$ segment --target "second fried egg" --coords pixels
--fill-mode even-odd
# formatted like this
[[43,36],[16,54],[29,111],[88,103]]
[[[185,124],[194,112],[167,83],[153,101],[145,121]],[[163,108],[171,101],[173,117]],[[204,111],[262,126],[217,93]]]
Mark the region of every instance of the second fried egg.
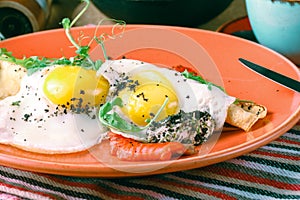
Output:
[[110,84],[110,91],[108,95],[108,101],[116,97],[120,97],[123,102],[123,106],[119,112],[123,117],[139,126],[144,126],[157,112],[168,97],[168,101],[157,120],[160,120],[172,115],[177,114],[181,109],[185,112],[192,112],[197,110],[209,112],[216,123],[216,129],[222,128],[227,114],[227,107],[234,102],[235,98],[228,95],[217,87],[213,86],[209,87],[194,80],[188,79],[179,72],[170,69],[158,67],[152,64],[136,60],[126,59],[108,61],[103,64],[98,73],[100,73],[107,79]]

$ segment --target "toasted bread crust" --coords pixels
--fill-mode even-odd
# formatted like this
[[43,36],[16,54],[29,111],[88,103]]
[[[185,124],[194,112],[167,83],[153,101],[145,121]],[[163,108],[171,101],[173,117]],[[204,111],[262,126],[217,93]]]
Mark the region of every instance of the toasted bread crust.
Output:
[[228,111],[227,115],[226,122],[227,123],[233,126],[238,127],[246,131],[249,131],[256,122],[260,119],[264,118],[267,114],[267,108],[264,106],[251,102],[238,102],[240,103],[232,104],[230,105]]

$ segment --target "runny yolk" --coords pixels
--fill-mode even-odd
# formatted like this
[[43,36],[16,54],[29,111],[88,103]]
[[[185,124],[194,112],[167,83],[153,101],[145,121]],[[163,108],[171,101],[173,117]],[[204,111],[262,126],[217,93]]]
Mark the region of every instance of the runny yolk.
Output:
[[158,111],[161,107],[165,101],[168,96],[168,101],[162,112],[160,114],[157,120],[161,120],[171,115],[176,114],[179,110],[178,100],[175,92],[170,88],[162,84],[154,83],[149,83],[144,85],[139,86],[130,96],[128,100],[128,105],[126,106],[127,112],[128,117],[135,123],[139,125],[143,126],[147,124],[146,120],[153,118],[153,116],[157,114]]
[[53,103],[59,105],[68,107],[74,103],[80,103],[80,106],[96,106],[105,103],[105,100],[108,93],[109,85],[108,81],[102,76],[97,76],[95,70],[89,70],[76,66],[58,66],[47,74],[47,76],[44,81],[43,87],[43,91],[46,97]]

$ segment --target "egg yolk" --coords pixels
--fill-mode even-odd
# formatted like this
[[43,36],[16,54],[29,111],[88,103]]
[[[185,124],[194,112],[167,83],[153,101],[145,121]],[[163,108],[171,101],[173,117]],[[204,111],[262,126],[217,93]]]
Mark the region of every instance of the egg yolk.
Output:
[[59,66],[54,69],[48,73],[44,81],[43,87],[43,91],[46,97],[53,103],[59,105],[63,105],[67,107],[73,104],[80,104],[80,106],[96,106],[104,103],[109,89],[109,83],[105,78],[101,76],[97,76],[95,70],[89,70],[76,66]]
[[162,84],[154,83],[149,83],[144,85],[139,86],[130,96],[128,100],[128,104],[126,107],[126,112],[129,118],[135,123],[141,126],[145,126],[147,124],[146,120],[153,118],[153,116],[157,114],[158,110],[160,109],[167,98],[168,98],[168,101],[165,107],[164,107],[157,120],[161,120],[169,116],[177,113],[179,109],[178,100],[175,92],[170,88]]

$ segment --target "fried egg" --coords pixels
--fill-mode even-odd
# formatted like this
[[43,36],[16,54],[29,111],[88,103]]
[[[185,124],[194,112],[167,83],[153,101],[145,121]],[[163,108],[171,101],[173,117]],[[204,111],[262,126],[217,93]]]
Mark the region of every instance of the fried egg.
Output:
[[82,68],[73,66],[53,66],[39,70],[31,75],[25,75],[22,80],[20,90],[16,95],[10,96],[0,101],[0,143],[12,145],[30,151],[42,153],[67,153],[85,150],[101,141],[108,130],[98,122],[97,115],[97,110],[105,101],[109,86],[108,82],[101,76],[96,76],[96,71],[90,70],[86,70]]
[[213,85],[202,84],[194,80],[188,79],[181,73],[167,68],[162,68],[152,64],[136,60],[126,59],[120,59],[122,60],[106,61],[97,73],[104,75],[110,84],[110,90],[108,96],[108,101],[117,97],[121,98],[123,102],[123,107],[116,111],[128,121],[137,125],[142,126],[146,125],[148,120],[153,117],[162,106],[168,96],[168,102],[160,115],[158,120],[164,119],[177,113],[181,110],[185,112],[201,111],[210,113],[215,122],[215,130],[219,130],[223,127],[227,114],[227,110],[230,104],[234,102],[235,98],[228,95],[219,88]]
[[19,92],[0,101],[0,143],[12,145],[30,151],[42,153],[67,153],[81,151],[101,142],[106,135],[108,129],[98,121],[98,112],[100,105],[119,96],[123,100],[124,106],[118,111],[126,120],[139,126],[145,126],[148,122],[161,108],[167,98],[168,100],[157,120],[162,120],[181,111],[187,112],[200,111],[210,113],[215,122],[215,130],[221,129],[225,121],[228,106],[235,101],[234,97],[229,96],[217,87],[204,84],[185,78],[180,72],[136,60],[123,59],[112,61],[106,61],[97,72],[73,66],[53,66],[39,70],[32,75],[24,75]]

